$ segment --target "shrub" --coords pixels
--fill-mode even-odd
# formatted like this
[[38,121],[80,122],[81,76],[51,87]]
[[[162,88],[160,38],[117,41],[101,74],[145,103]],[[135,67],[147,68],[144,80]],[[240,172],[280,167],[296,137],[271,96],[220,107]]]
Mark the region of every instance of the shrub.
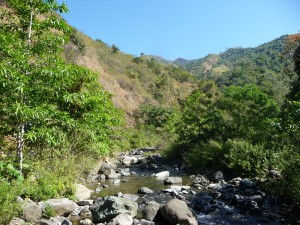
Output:
[[16,195],[17,197],[20,193],[21,187],[20,183],[15,182],[11,183],[5,180],[0,180],[0,224],[9,224],[9,223],[12,219],[14,217],[20,212],[20,206],[16,200]]
[[245,174],[254,176],[259,175],[264,175],[268,172],[268,168],[269,164],[267,159],[268,155],[263,145],[254,145],[250,143],[245,140],[228,140],[225,145],[228,152],[225,156],[228,161],[228,167],[233,169],[237,171],[240,171]]

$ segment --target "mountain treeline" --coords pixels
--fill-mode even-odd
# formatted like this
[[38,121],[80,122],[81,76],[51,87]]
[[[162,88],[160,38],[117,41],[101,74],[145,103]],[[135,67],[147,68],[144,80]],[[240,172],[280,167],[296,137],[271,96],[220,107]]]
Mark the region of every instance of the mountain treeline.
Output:
[[269,42],[254,48],[231,48],[220,54],[212,54],[197,60],[187,60],[179,59],[174,61],[200,79],[210,79],[215,81],[218,86],[222,89],[231,85],[242,86],[246,84],[253,84],[258,85],[261,89],[274,97],[279,104],[283,103],[285,95],[289,92],[291,82],[296,78],[293,75],[288,73],[287,68],[292,68],[292,61],[284,56],[286,49],[288,34]]

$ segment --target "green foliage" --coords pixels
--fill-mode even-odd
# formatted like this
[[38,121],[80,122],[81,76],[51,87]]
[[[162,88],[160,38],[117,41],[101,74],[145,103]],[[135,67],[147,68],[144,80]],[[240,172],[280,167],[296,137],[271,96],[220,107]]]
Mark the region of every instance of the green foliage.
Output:
[[160,106],[148,105],[144,104],[140,106],[140,113],[138,117],[138,118],[143,120],[146,125],[152,125],[156,127],[164,127],[169,120],[173,115],[173,110],[171,109],[167,109]]
[[111,48],[112,52],[112,53],[116,54],[119,50],[119,48],[115,45],[113,44]]
[[3,178],[10,180],[10,181],[13,180],[23,181],[24,178],[23,177],[20,171],[16,168],[15,168],[13,164],[9,162],[0,161],[0,179],[4,179]]
[[0,224],[9,224],[9,223],[12,219],[14,217],[18,215],[21,209],[20,205],[19,204],[16,200],[16,195],[17,197],[20,193],[21,187],[20,183],[10,182],[7,181],[3,179],[0,179]]
[[42,217],[48,219],[49,219],[54,216],[56,215],[55,209],[51,206],[49,204],[45,204],[44,208],[43,209],[43,213]]
[[[49,199],[54,198],[59,198],[63,196],[67,197],[72,198],[75,191],[74,182],[78,173],[77,169],[79,170],[82,165],[80,162],[76,162],[77,159],[74,157],[68,156],[70,157],[64,157],[52,159],[51,161],[46,160],[37,162],[32,164],[33,170],[26,176],[28,177],[25,181],[23,185],[23,196],[31,199],[36,201],[40,201]],[[80,164],[76,167],[76,163]]]
[[187,61],[182,59],[175,62],[200,79],[213,79],[219,87],[223,88],[232,85],[239,86],[243,86],[247,84],[254,84],[260,87],[260,89],[272,96],[280,105],[283,104],[285,96],[288,94],[290,85],[294,78],[293,76],[286,76],[284,72],[292,63],[290,58],[283,59],[282,55],[285,50],[287,38],[288,36],[286,35],[267,43],[254,48],[231,48],[218,55],[210,55],[200,59]]
[[[20,142],[34,151],[39,150],[38,155],[53,155],[40,150],[44,149],[51,152],[60,151],[69,146],[78,152],[79,148],[71,143],[73,137],[83,137],[80,150],[87,150],[96,157],[107,154],[113,138],[114,127],[120,125],[121,115],[119,111],[115,109],[108,93],[102,90],[98,82],[98,75],[85,68],[67,63],[61,58],[62,44],[67,41],[71,30],[64,21],[52,15],[56,11],[65,11],[65,5],[59,5],[54,1],[45,2],[40,0],[25,2],[13,0],[7,2],[16,10],[11,12],[3,10],[2,15],[9,22],[4,24],[0,28],[0,52],[2,56],[0,74],[0,82],[2,86],[0,90],[0,96],[2,100],[0,104],[0,132],[5,135],[12,135],[17,134]],[[44,19],[38,19],[37,14],[46,12],[51,14]],[[32,22],[30,18],[31,10],[35,10]],[[71,40],[78,38],[72,31]],[[28,39],[31,30],[33,35]],[[32,23],[32,31],[28,26]]]
[[226,143],[226,148],[228,153],[225,156],[228,161],[228,167],[235,170],[247,175],[260,175],[260,176],[268,174],[269,163],[267,157],[268,157],[267,152],[263,145],[254,145],[244,140],[228,140]]

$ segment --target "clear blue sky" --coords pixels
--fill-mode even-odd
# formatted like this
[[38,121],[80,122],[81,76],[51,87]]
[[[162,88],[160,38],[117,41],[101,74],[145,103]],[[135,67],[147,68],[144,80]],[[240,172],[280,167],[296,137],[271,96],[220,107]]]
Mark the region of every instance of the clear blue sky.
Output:
[[210,53],[218,53],[232,47],[254,47],[274,39],[282,35],[300,32],[300,0],[84,0],[64,0],[71,11],[63,16],[70,24],[94,39],[99,39],[110,45],[115,44],[123,52],[134,55],[146,54],[159,56],[173,60],[179,57],[190,59],[200,58]]

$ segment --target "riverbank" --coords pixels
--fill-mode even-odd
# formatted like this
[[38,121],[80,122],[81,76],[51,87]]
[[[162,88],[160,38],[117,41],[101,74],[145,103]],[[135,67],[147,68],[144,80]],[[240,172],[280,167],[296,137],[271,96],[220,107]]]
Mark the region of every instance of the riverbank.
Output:
[[153,152],[147,157],[144,151],[154,151],[147,149],[138,149],[126,154],[120,154],[115,162],[104,161],[98,171],[88,175],[84,185],[77,185],[76,199],[72,200],[66,199],[52,199],[42,202],[36,203],[29,200],[19,200],[24,206],[22,218],[13,220],[10,225],[21,224],[22,220],[30,224],[54,225],[79,224],[87,225],[92,224],[131,224],[222,224],[295,224],[297,220],[284,203],[262,191],[259,187],[260,180],[239,178],[227,180],[222,172],[218,171],[213,174],[192,174],[188,167],[178,161],[170,161]]

